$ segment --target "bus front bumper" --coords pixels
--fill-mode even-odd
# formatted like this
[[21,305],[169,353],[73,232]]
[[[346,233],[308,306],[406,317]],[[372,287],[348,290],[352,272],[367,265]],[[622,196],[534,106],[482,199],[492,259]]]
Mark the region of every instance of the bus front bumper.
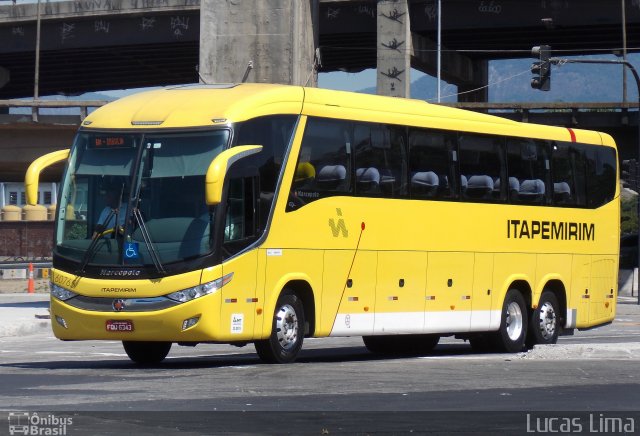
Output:
[[[218,294],[203,297],[165,309],[148,311],[127,311],[126,305],[121,310],[103,311],[85,310],[66,303],[56,298],[51,297],[51,323],[55,337],[64,340],[110,340],[188,342],[219,341],[219,318],[220,298]],[[119,305],[114,298],[114,306]]]

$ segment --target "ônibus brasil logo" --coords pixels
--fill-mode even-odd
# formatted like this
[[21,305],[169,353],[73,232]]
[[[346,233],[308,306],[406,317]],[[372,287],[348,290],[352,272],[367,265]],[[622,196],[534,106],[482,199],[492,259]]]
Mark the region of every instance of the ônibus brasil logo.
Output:
[[17,435],[62,436],[67,435],[67,428],[73,424],[73,418],[69,417],[60,417],[53,414],[43,414],[24,412],[10,412],[8,416],[9,434],[12,436]]

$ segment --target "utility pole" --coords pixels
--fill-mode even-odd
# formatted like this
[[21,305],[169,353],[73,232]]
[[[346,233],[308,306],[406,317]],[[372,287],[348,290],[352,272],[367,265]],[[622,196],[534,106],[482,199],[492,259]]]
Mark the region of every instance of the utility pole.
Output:
[[[39,87],[40,65],[40,53],[41,31],[41,0],[38,0],[37,5],[36,33],[35,63],[34,80],[34,90],[33,95],[34,101],[39,99]],[[37,123],[38,120],[38,109],[36,105],[32,109],[32,120]]]

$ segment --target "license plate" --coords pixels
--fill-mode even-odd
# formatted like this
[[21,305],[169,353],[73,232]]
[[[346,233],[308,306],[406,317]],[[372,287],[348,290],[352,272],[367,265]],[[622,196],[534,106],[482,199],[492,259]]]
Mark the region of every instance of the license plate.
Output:
[[109,332],[132,332],[134,329],[133,322],[130,320],[106,320],[106,330]]

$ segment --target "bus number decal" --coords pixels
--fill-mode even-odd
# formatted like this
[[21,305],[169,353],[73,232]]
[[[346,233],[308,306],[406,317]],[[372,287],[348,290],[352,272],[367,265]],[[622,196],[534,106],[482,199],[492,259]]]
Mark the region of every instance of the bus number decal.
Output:
[[231,317],[231,333],[234,334],[239,334],[243,333],[243,325],[244,315],[242,314],[232,314]]

